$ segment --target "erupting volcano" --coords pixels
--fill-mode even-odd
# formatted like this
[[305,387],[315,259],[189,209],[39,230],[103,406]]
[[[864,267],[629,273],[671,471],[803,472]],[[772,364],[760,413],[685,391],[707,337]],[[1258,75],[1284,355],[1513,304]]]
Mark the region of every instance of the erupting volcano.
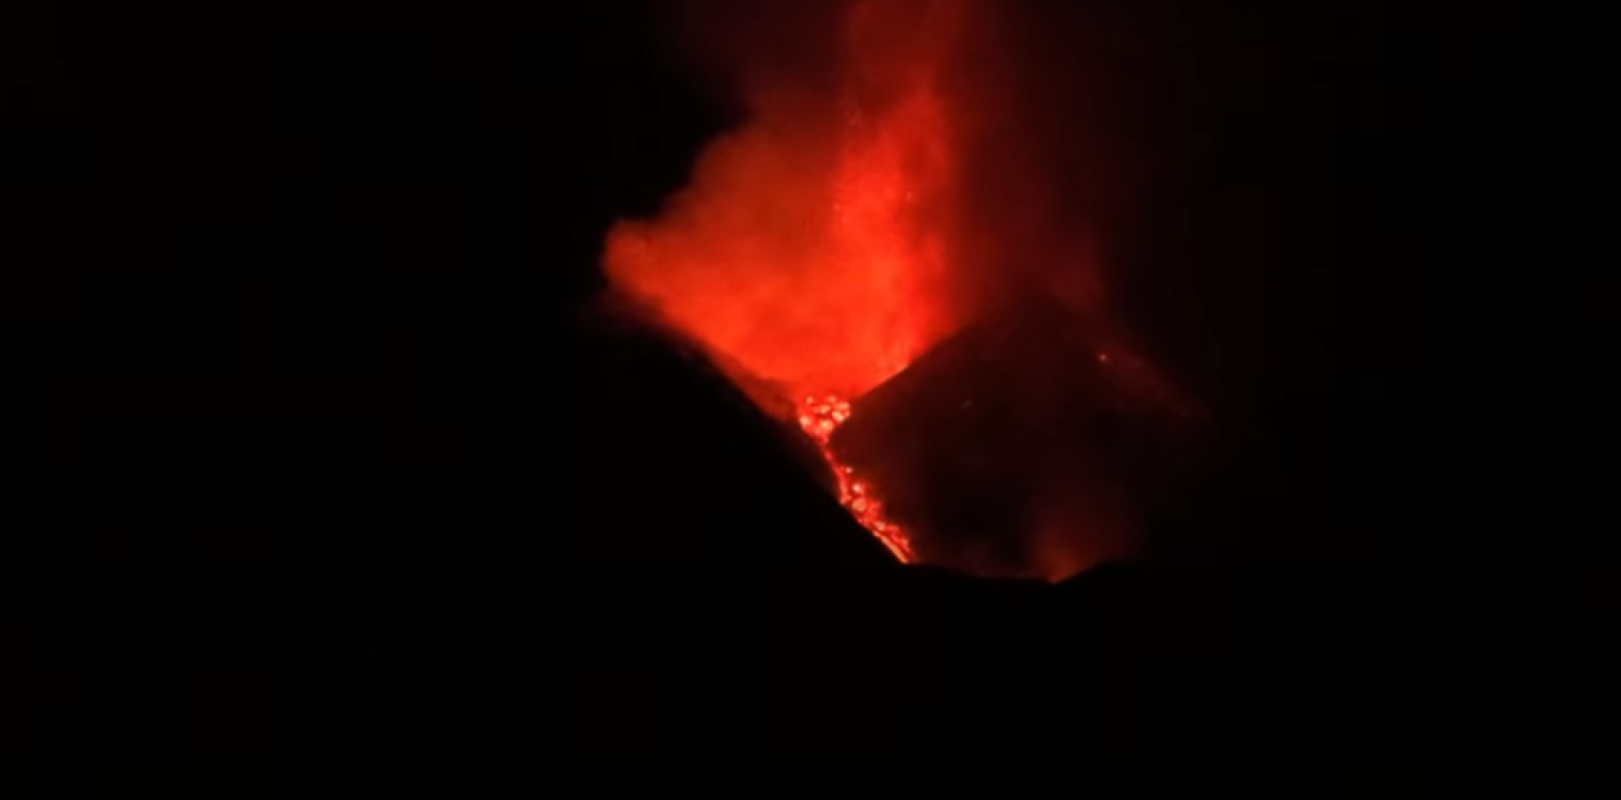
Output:
[[[703,344],[763,410],[807,433],[830,464],[841,503],[902,561],[951,561],[949,548],[929,548],[919,537],[935,532],[892,517],[881,496],[927,484],[928,465],[909,462],[924,451],[896,440],[900,427],[868,424],[856,452],[890,449],[895,458],[877,460],[887,477],[877,483],[844,458],[834,436],[862,406],[862,400],[953,336],[989,316],[1007,317],[1008,297],[1037,297],[1083,315],[1097,309],[1092,265],[1070,265],[1062,284],[1029,280],[1031,267],[991,262],[1018,260],[1035,249],[1042,225],[1029,213],[1008,227],[1009,211],[988,208],[966,176],[990,104],[966,89],[994,51],[972,41],[990,7],[965,0],[856,0],[838,7],[837,26],[781,32],[777,36],[829,36],[831,63],[798,70],[741,65],[749,120],[708,147],[688,183],[653,220],[621,222],[609,232],[604,265],[614,286],[656,308],[667,322]],[[948,368],[926,371],[937,390],[889,392],[874,417],[950,420],[923,407],[949,401],[991,372]],[[1008,512],[1005,527],[1097,542],[1121,540],[1098,526],[1118,527],[1118,515]],[[951,565],[986,573],[1025,572],[1056,578],[1112,553],[1095,545],[1087,558],[1061,557],[1062,567],[1012,568],[963,561]],[[1001,432],[987,429],[955,439],[962,447],[997,446]],[[1059,262],[1075,248],[1041,244],[1043,256]],[[1037,420],[1048,404],[1027,393],[1007,402],[1031,404]],[[999,236],[1021,237],[1021,247],[985,248]],[[969,471],[960,480],[981,486],[997,479]],[[946,491],[973,493],[974,486],[956,485]]]
[[[781,415],[783,398],[857,397],[898,372],[954,327],[946,301],[947,218],[955,203],[951,130],[938,76],[963,21],[963,0],[927,4],[867,2],[851,6],[843,28],[845,51],[836,92],[777,85],[757,89],[753,124],[715,143],[699,164],[692,186],[675,199],[661,220],[617,226],[609,238],[606,261],[610,276],[623,287],[656,303],[672,321],[773,389],[754,393],[758,402]],[[880,518],[866,486],[833,461],[843,501],[899,558],[909,559],[910,551],[898,529]],[[848,412],[848,403],[812,400],[792,413],[832,462],[827,438]]]

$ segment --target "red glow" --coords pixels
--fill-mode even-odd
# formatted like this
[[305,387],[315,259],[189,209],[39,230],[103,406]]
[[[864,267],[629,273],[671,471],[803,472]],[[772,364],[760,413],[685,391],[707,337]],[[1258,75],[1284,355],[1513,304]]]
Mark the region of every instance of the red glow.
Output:
[[1117,331],[1107,311],[1092,216],[1114,194],[1092,189],[1113,161],[1096,155],[1089,126],[1074,123],[1083,105],[1022,46],[1043,37],[1006,6],[963,0],[776,0],[736,29],[727,14],[705,19],[704,33],[722,31],[720,53],[737,46],[749,121],[705,148],[688,184],[655,218],[615,224],[605,245],[605,271],[614,287],[694,341],[764,410],[807,433],[834,472],[839,502],[903,563],[923,559],[979,575],[1034,575],[1055,580],[1129,550],[1138,482],[1146,486],[1162,440],[1142,431],[1156,412],[1181,405]]
[[[837,11],[836,41],[821,41],[817,23],[782,30],[772,13],[727,37],[755,55],[740,63],[750,118],[704,150],[688,183],[653,219],[618,223],[606,238],[604,268],[613,286],[693,340],[764,410],[804,430],[836,475],[838,500],[903,563],[923,558],[979,574],[1038,574],[1056,580],[1121,551],[1131,520],[1115,508],[1112,466],[1088,462],[1103,451],[1076,408],[1100,410],[1119,401],[1147,406],[1165,399],[1151,372],[1112,332],[1085,208],[1089,193],[1063,191],[1095,177],[1063,166],[1085,143],[1071,142],[1067,126],[1020,122],[1024,113],[1043,110],[1042,71],[1024,72],[1005,9],[971,0],[805,0],[811,16]],[[1012,490],[985,492],[985,504],[1006,503],[1006,523],[968,528],[989,541],[984,548],[942,544],[953,504],[922,499],[941,477],[917,458],[953,462],[993,462],[1008,468],[977,472],[958,463],[952,491],[1013,482]],[[1005,410],[953,416],[930,404],[957,401],[954,394],[875,391],[932,352],[947,352],[910,385],[972,386],[989,376]],[[961,350],[942,351],[943,341],[981,322],[998,331],[1035,310],[1070,323],[1044,322],[1037,337]],[[1108,380],[1082,381],[1050,343],[1076,337],[1110,343],[1086,356],[1107,367]],[[864,412],[840,436],[854,439],[867,418],[866,480],[835,453],[830,440],[851,415],[851,401],[860,401]],[[917,418],[939,423],[911,439],[885,438]],[[880,487],[908,528],[897,525],[876,496]],[[1026,551],[1022,565],[996,554],[1016,545]],[[1005,438],[1010,428],[1025,436],[1015,448]],[[951,449],[920,446],[949,440]]]
[[754,118],[748,126],[716,142],[701,159],[691,184],[655,221],[622,223],[610,231],[604,263],[616,284],[654,302],[677,325],[786,397],[828,394],[854,398],[894,374],[956,326],[944,301],[948,218],[954,203],[956,157],[938,76],[957,29],[961,1],[923,3],[865,2],[854,4],[845,20],[840,82],[832,93],[809,87],[776,86],[754,93]]

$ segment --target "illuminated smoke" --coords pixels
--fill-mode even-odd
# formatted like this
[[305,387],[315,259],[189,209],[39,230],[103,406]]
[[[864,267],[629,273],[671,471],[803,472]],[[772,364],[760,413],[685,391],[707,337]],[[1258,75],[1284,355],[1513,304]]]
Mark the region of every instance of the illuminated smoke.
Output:
[[843,26],[843,51],[832,86],[775,85],[755,90],[750,124],[714,142],[702,157],[689,184],[654,221],[621,223],[610,232],[604,261],[611,280],[656,304],[670,320],[756,377],[777,385],[787,398],[830,393],[856,397],[892,375],[957,326],[948,297],[950,217],[958,203],[949,115],[941,73],[963,19],[963,0],[936,2],[863,2],[850,7]]

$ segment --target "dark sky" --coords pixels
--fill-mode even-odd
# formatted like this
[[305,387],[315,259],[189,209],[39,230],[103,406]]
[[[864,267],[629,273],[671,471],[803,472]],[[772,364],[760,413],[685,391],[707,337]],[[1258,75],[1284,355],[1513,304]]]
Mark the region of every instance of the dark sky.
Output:
[[1597,697],[1567,688],[1506,666],[1515,657],[1567,664],[1556,635],[1586,623],[1519,604],[1582,581],[1500,576],[1564,557],[1537,528],[1567,513],[1506,472],[1518,427],[1490,422],[1495,452],[1457,410],[1482,395],[1459,387],[1486,347],[1513,362],[1515,337],[1469,297],[1492,274],[1524,263],[1511,241],[1480,237],[1511,218],[1485,189],[1513,186],[1499,104],[1528,93],[1475,29],[1364,3],[1304,12],[1291,3],[1249,3],[1192,16],[1168,3],[1078,3],[1123,33],[1102,38],[1058,4],[1021,6],[1051,37],[1033,57],[1065,58],[1066,42],[1097,44],[1098,90],[1138,170],[1115,232],[1120,307],[1167,369],[1224,408],[1212,476],[1155,523],[1156,562],[1103,571],[1060,588],[1007,586],[896,571],[725,386],[658,340],[593,317],[599,244],[614,218],[651,213],[736,110],[662,49],[662,17],[644,2],[473,9],[464,4],[168,12],[22,3],[1,16],[6,298],[23,481],[9,532],[33,678],[24,691],[25,738],[57,747],[527,747],[550,741],[605,745],[1443,744],[1543,732],[1583,735],[1567,713]]

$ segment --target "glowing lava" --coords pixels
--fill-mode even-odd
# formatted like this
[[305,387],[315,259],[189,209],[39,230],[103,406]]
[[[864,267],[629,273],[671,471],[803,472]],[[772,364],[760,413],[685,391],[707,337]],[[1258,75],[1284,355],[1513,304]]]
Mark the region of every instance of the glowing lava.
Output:
[[812,396],[803,399],[799,410],[798,423],[815,442],[834,473],[838,486],[839,501],[903,563],[913,563],[915,558],[904,530],[884,517],[882,503],[874,496],[870,485],[855,476],[853,469],[840,463],[833,452],[830,443],[833,432],[850,416],[850,403],[835,396],[819,398]]

